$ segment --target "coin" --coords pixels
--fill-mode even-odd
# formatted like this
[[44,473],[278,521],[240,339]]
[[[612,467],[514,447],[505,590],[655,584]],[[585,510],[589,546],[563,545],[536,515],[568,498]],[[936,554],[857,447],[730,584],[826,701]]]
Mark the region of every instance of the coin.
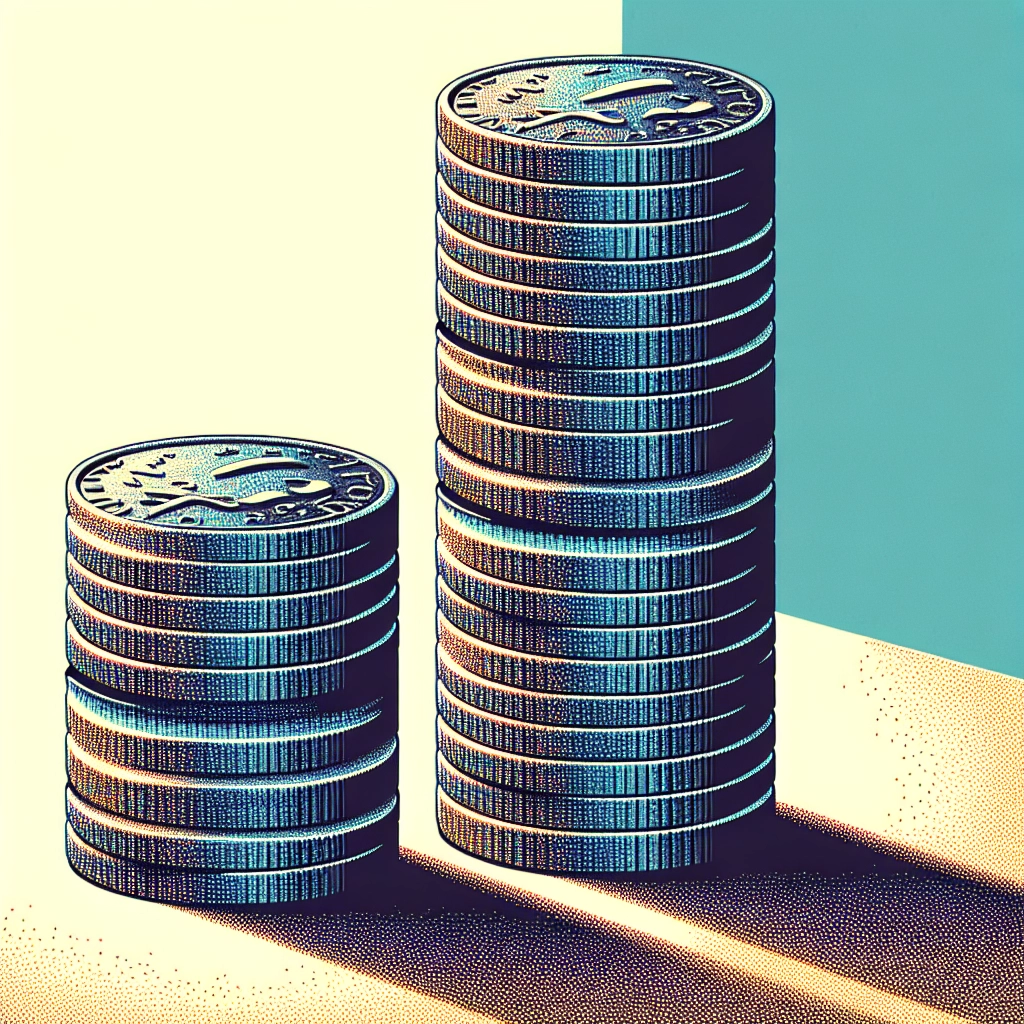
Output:
[[277,437],[222,436],[168,439],[126,446],[89,458],[72,471],[67,486],[68,516],[86,531],[120,547],[158,556],[201,561],[252,561],[304,558],[345,551],[368,541],[384,544],[391,552],[397,549],[397,484],[385,466],[358,453],[337,447]]
[[442,351],[447,371],[469,378],[478,377],[513,395],[518,391],[535,392],[559,396],[626,398],[652,396],[670,396],[673,402],[680,401],[680,394],[732,385],[760,371],[774,359],[774,324],[770,323],[757,337],[738,348],[707,360],[671,366],[657,367],[596,369],[555,363],[524,362],[516,358],[476,349],[471,344],[453,336],[440,327],[437,332],[439,359]]
[[714,65],[668,58],[600,55],[522,61],[476,71],[453,82],[438,95],[437,134],[448,149],[471,164],[518,178],[577,183],[661,183],[704,178],[770,160],[774,144],[774,105],[770,93],[751,78]]
[[121,894],[170,904],[193,905],[289,903],[337,895],[347,889],[360,888],[376,877],[379,867],[366,859],[384,849],[383,844],[360,854],[310,866],[262,871],[219,871],[179,869],[159,866],[112,855],[97,849],[83,841],[69,824],[66,828],[66,850],[68,861],[77,874],[94,884]]
[[487,245],[517,253],[592,261],[647,260],[664,260],[710,253],[737,245],[760,230],[772,216],[773,205],[770,199],[754,197],[754,201],[738,201],[732,207],[713,214],[680,219],[634,222],[548,220],[515,215],[492,209],[466,198],[450,187],[438,173],[435,191],[438,212],[443,219],[460,233]]
[[439,786],[445,794],[460,805],[482,815],[512,824],[540,828],[592,832],[623,832],[676,828],[719,820],[744,809],[768,790],[774,782],[775,766],[772,754],[750,771],[733,780],[709,788],[678,793],[637,796],[609,796],[546,794],[491,785],[462,774],[439,753],[437,773]]
[[325,710],[314,702],[224,704],[191,702],[130,702],[68,673],[66,706],[68,733],[81,749],[108,763],[142,771],[169,772],[184,775],[259,775],[313,771],[369,755],[397,732],[397,702],[381,696],[371,703],[345,711]]
[[734,815],[702,824],[671,829],[628,832],[579,832],[543,829],[501,822],[463,807],[438,789],[438,823],[442,836],[455,847],[475,856],[510,867],[556,874],[603,874],[660,871],[710,862],[716,844],[725,839],[720,827],[770,805],[774,794],[771,788]]
[[438,711],[442,719],[456,732],[485,746],[528,757],[592,761],[659,760],[709,752],[730,745],[748,735],[764,721],[772,709],[763,699],[704,719],[637,728],[622,726],[600,728],[530,723],[489,713],[459,700],[439,681],[437,689]]
[[598,728],[639,728],[682,723],[728,713],[753,702],[770,708],[774,703],[774,657],[755,666],[744,675],[708,687],[656,694],[569,694],[531,691],[502,685],[470,672],[451,658],[443,648],[437,654],[438,680],[452,696],[463,703],[490,715],[543,725]]
[[440,342],[437,349],[437,386],[458,405],[490,417],[522,427],[533,427],[563,431],[618,432],[680,430],[709,425],[729,419],[742,423],[771,422],[774,412],[774,360],[770,359],[733,383],[709,389],[665,394],[627,396],[563,393],[528,389],[473,372],[462,359],[452,358],[449,347]]
[[438,752],[438,821],[443,837],[464,851],[510,867],[570,874],[657,871],[706,862],[743,819],[772,812],[774,801],[774,103],[762,85],[720,67],[666,58],[617,56],[524,61],[474,72],[447,87],[438,98],[437,198]]
[[382,638],[397,617],[397,588],[392,588],[385,597],[367,610],[347,619],[305,629],[228,633],[196,632],[139,625],[109,616],[87,604],[69,587],[67,593],[68,614],[77,631],[93,644],[109,652],[129,659],[166,665],[211,668],[274,667],[305,664],[336,659],[363,649]]
[[474,513],[439,492],[437,508],[438,543],[464,564],[496,581],[520,582],[525,586],[558,590],[641,593],[704,586],[732,578],[755,565],[774,562],[773,506],[768,500],[736,516],[680,531],[606,536],[547,532],[529,524],[515,525]]
[[71,666],[87,678],[127,695],[176,701],[273,701],[331,695],[350,707],[367,703],[381,696],[397,697],[398,626],[393,621],[379,639],[345,656],[324,661],[290,666],[209,668],[166,665],[121,656],[98,647],[80,634],[72,621],[67,622],[67,655]]
[[532,654],[486,641],[462,630],[440,611],[438,617],[438,643],[455,663],[478,675],[510,687],[552,693],[605,694],[659,693],[712,686],[743,674],[771,655],[775,634],[773,618],[761,624],[740,641],[720,649],[694,655],[627,660],[561,657],[550,654]]
[[274,596],[340,587],[367,576],[385,564],[395,552],[367,542],[347,551],[305,559],[264,562],[197,562],[144,554],[111,544],[101,537],[90,533],[69,518],[67,522],[67,546],[69,554],[82,566],[97,576],[125,586],[167,594],[210,596]]
[[527,757],[485,745],[458,733],[439,717],[437,721],[438,750],[454,765],[467,775],[491,783],[530,792],[600,796],[625,796],[670,793],[703,788],[735,778],[757,765],[773,752],[775,736],[774,714],[738,740],[719,749],[683,757],[645,760],[601,761]]
[[358,817],[346,818],[332,824],[292,829],[264,829],[249,831],[230,831],[167,826],[135,821],[92,806],[68,787],[66,796],[68,823],[83,842],[102,852],[127,859],[171,868],[210,871],[263,871],[305,867],[369,853],[387,844],[397,846],[398,801],[395,796],[380,806]]
[[439,141],[437,147],[437,169],[446,185],[460,195],[480,205],[518,217],[571,222],[631,222],[664,221],[707,216],[727,211],[756,197],[760,202],[773,201],[773,180],[741,168],[716,177],[671,184],[623,185],[539,182],[498,174],[463,161]]
[[308,772],[237,776],[193,776],[137,770],[110,764],[87,752],[69,737],[67,743],[68,782],[83,799],[99,808],[140,821],[171,826],[241,830],[295,828],[331,823],[367,813],[387,802],[397,791],[397,741],[393,738],[373,752],[355,760]]
[[587,327],[534,323],[502,317],[470,305],[452,294],[439,283],[437,290],[437,308],[439,320],[446,331],[472,345],[496,355],[545,363],[566,364],[568,369],[669,367],[677,364],[715,358],[745,345],[768,328],[775,313],[774,285],[748,306],[730,315],[703,322],[663,327]]
[[364,455],[334,446],[276,437],[216,436],[171,439],[126,446],[85,460],[68,479],[68,648],[67,697],[68,859],[75,871],[99,885],[134,896],[184,904],[288,902],[341,892],[352,882],[367,883],[397,851],[397,485],[386,468]]
[[521,619],[478,606],[457,594],[440,579],[438,589],[438,610],[459,628],[490,643],[524,652],[574,658],[613,659],[644,659],[679,656],[710,651],[741,642],[773,615],[773,593],[765,593],[771,580],[759,591],[753,587],[747,601],[735,609],[708,619],[650,626],[578,626]]
[[309,628],[351,619],[380,603],[396,586],[398,578],[397,559],[394,555],[367,575],[336,587],[291,594],[256,596],[171,595],[139,589],[110,581],[87,570],[69,554],[67,558],[67,582],[83,602],[110,616],[140,625],[191,631],[230,632],[270,631]]
[[437,475],[445,493],[470,506],[507,516],[550,526],[596,530],[665,530],[738,514],[773,492],[774,466],[774,442],[769,442],[759,452],[731,467],[671,480],[612,483],[565,482],[509,473],[484,465],[457,452],[440,439],[437,444]]
[[556,430],[497,419],[459,404],[439,386],[437,390],[437,420],[440,433],[451,447],[497,469],[528,475],[579,481],[629,481],[660,480],[721,469],[732,465],[771,440],[775,428],[772,403],[750,412],[749,418],[725,419],[713,423],[679,429],[591,431]]
[[593,627],[662,626],[709,620],[747,606],[765,591],[766,570],[773,566],[751,566],[732,577],[709,585],[675,590],[628,593],[593,591],[558,590],[497,580],[468,566],[453,556],[440,538],[437,544],[437,570],[446,587],[459,598],[485,609],[531,622]]
[[585,291],[654,291],[681,288],[730,277],[748,270],[762,261],[774,248],[775,235],[774,220],[770,220],[748,237],[715,251],[660,259],[629,260],[587,259],[541,255],[500,248],[461,232],[438,213],[436,220],[437,243],[452,260],[481,274],[531,287]]
[[662,328],[734,317],[767,294],[774,281],[774,259],[772,253],[754,267],[730,278],[673,290],[620,292],[567,291],[526,286],[483,275],[452,260],[442,249],[437,248],[437,273],[439,285],[464,304],[502,318],[539,325],[632,330],[639,327]]

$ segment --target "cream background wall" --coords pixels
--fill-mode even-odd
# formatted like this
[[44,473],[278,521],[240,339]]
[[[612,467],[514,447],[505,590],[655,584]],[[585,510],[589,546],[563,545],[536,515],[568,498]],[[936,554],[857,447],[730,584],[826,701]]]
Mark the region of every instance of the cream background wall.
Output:
[[[0,279],[3,352],[0,647],[3,687],[0,714],[0,885],[5,908],[33,904],[33,922],[124,949],[144,946],[160,962],[213,977],[230,970],[269,986],[284,971],[283,950],[173,910],[107,895],[72,876],[63,854],[63,528],[65,475],[84,456],[133,440],[206,432],[277,433],[352,446],[385,461],[401,482],[402,839],[433,834],[433,384],[433,102],[442,85],[473,68],[533,54],[620,51],[620,6],[617,0],[506,5],[161,0],[146,2],[6,2],[0,10]],[[361,994],[337,999],[356,1020],[378,996]],[[32,971],[36,985],[66,987],[60,973]],[[79,1019],[94,1019],[83,1001]]]

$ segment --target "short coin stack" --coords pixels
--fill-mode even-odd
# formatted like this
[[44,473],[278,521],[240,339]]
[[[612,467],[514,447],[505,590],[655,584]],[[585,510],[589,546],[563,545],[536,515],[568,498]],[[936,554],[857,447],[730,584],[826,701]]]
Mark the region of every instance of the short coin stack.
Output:
[[397,487],[388,469],[370,458],[341,448],[285,438],[224,436],[160,440],[109,451],[79,464],[68,479],[67,857],[75,871],[100,886],[137,897],[181,904],[253,904],[289,902],[349,892],[370,884],[397,854]]
[[720,68],[676,59],[611,56],[528,61],[479,71],[447,86],[438,100],[438,700],[438,822],[443,836],[463,850],[499,863],[537,871],[589,874],[667,870],[708,862],[723,836],[774,803],[774,119],[772,98],[756,81]]

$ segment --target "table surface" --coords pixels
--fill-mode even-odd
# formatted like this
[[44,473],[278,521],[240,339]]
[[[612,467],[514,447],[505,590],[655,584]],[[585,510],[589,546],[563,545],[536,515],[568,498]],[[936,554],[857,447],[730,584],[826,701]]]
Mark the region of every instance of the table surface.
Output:
[[[77,879],[63,860],[60,763],[5,794],[2,929],[4,1021],[80,1021],[505,1020],[518,1022],[653,1021],[1009,1021],[1021,1019],[1021,893],[1019,768],[1021,682],[780,616],[778,652],[779,806],[722,865],[672,880],[581,881],[506,870],[463,855],[440,840],[432,817],[433,778],[418,765],[403,765],[402,859],[371,897],[348,897],[270,913],[185,910],[114,896]],[[921,793],[906,797],[898,774],[922,779]],[[16,840],[34,833],[34,849]]]

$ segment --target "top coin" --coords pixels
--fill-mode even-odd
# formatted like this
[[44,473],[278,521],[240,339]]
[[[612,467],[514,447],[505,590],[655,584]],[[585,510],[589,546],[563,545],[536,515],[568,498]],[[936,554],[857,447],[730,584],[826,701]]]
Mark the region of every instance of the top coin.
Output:
[[379,543],[392,552],[397,546],[397,482],[386,467],[362,454],[335,446],[279,437],[229,435],[177,438],[134,444],[96,455],[77,466],[67,480],[67,514],[85,530],[127,548],[166,557],[210,561],[261,561],[313,557],[351,548],[356,543]]
[[467,162],[509,176],[541,181],[606,184],[680,182],[721,175],[746,167],[773,175],[774,105],[768,90],[750,78],[713,65],[661,57],[623,56],[572,56],[525,61],[478,70],[448,85],[438,97],[438,134],[447,148]]

